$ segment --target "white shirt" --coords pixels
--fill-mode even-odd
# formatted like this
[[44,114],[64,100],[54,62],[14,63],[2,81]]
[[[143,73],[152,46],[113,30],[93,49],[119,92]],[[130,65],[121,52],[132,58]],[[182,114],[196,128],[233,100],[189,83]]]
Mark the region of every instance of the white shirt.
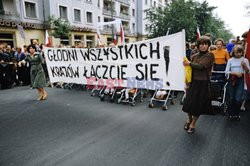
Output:
[[[249,63],[248,59],[244,58],[245,57],[237,58],[233,57],[229,59],[227,63],[227,65],[225,71],[226,77],[229,78],[230,73],[235,72],[241,73],[245,73],[245,71],[242,66],[241,64],[243,60],[244,61],[248,69],[249,69]],[[244,89],[247,89],[246,83],[244,79]]]
[[228,75],[233,72],[244,73],[245,73],[245,71],[242,66],[241,64],[243,60],[248,68],[249,68],[249,63],[248,59],[244,58],[245,57],[237,58],[233,57],[229,59],[226,67],[225,73]]

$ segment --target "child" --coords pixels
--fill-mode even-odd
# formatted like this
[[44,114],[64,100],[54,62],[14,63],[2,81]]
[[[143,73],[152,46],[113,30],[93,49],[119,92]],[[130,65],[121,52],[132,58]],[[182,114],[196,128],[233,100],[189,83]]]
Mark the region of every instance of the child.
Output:
[[245,85],[244,78],[244,73],[249,73],[249,63],[247,59],[243,57],[244,52],[244,48],[242,46],[238,45],[234,47],[232,54],[232,58],[228,61],[225,72],[227,77],[229,78],[228,90],[229,100],[229,105],[228,112],[229,120],[240,120],[240,112],[241,104],[243,99],[242,96],[244,96],[244,83]]
[[166,95],[167,94],[166,90],[160,89],[162,90],[158,90],[155,96],[156,99],[163,100],[163,99]]
[[129,96],[131,95],[133,98],[136,93],[137,93],[138,89],[137,88],[133,88],[129,89],[130,88],[126,88],[122,89],[119,93],[118,91],[117,94],[120,94],[125,91],[125,100],[123,101],[128,102],[129,102]]

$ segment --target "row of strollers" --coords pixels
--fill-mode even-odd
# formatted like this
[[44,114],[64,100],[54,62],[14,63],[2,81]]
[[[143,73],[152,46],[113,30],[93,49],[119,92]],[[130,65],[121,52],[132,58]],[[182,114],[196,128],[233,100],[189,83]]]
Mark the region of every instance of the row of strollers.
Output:
[[[82,88],[87,90],[91,90],[91,96],[98,96],[101,101],[106,101],[115,102],[119,104],[122,103],[129,104],[135,106],[137,102],[142,102],[146,96],[150,95],[148,103],[148,107],[152,108],[157,105],[161,105],[162,110],[168,110],[168,104],[172,105],[176,103],[176,97],[178,92],[170,90],[161,90],[161,89],[153,91],[144,89],[138,89],[134,88],[130,89],[120,87],[110,88],[106,86],[88,86],[66,83],[64,84],[59,84],[59,88],[60,87],[67,89],[78,89]],[[211,91],[211,96],[213,108],[217,108],[225,115],[227,112],[228,105],[227,94],[227,84],[228,84],[224,71],[213,71],[210,81]],[[180,103],[182,104],[185,100],[185,92],[181,99]]]

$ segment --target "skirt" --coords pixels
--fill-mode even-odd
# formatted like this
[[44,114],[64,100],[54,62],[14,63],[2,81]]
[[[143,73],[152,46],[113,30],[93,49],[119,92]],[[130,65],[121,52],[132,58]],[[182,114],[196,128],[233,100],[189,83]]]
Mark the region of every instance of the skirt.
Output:
[[210,85],[208,80],[192,80],[192,82],[190,86],[187,91],[186,97],[182,110],[185,112],[190,114],[194,116],[207,115],[214,115],[214,113],[212,110],[211,98],[210,89]]

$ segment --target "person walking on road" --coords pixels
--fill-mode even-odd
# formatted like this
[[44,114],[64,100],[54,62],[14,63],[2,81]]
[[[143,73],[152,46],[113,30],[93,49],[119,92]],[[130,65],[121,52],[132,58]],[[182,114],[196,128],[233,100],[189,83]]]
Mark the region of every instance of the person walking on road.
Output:
[[36,51],[36,46],[34,45],[29,45],[27,51],[28,49],[29,54],[26,56],[24,60],[19,62],[19,66],[20,66],[26,62],[29,62],[31,66],[30,74],[31,76],[31,85],[32,87],[37,89],[39,96],[37,100],[46,100],[47,98],[47,93],[44,89],[45,85],[46,87],[46,82],[45,75],[43,70],[42,63],[44,60],[41,54],[37,52]]
[[205,36],[203,36],[198,39],[197,40],[197,47],[199,52],[193,55],[191,59],[191,61],[185,60],[184,59],[183,65],[186,66],[191,66],[192,70],[192,78],[190,86],[187,90],[187,94],[182,110],[188,114],[188,117],[186,122],[183,129],[187,130],[187,133],[191,134],[195,132],[196,123],[200,115],[205,114],[212,114],[212,108],[210,96],[210,78],[212,67],[214,61],[214,57],[213,53],[208,51],[208,49],[211,44],[210,38]]
[[233,50],[232,53],[232,57],[228,62],[225,72],[229,79],[228,87],[229,105],[228,112],[228,116],[229,120],[240,120],[240,114],[242,101],[244,100],[244,86],[245,82],[244,78],[244,74],[249,74],[249,63],[248,59],[244,58],[244,48],[240,45],[236,45]]

